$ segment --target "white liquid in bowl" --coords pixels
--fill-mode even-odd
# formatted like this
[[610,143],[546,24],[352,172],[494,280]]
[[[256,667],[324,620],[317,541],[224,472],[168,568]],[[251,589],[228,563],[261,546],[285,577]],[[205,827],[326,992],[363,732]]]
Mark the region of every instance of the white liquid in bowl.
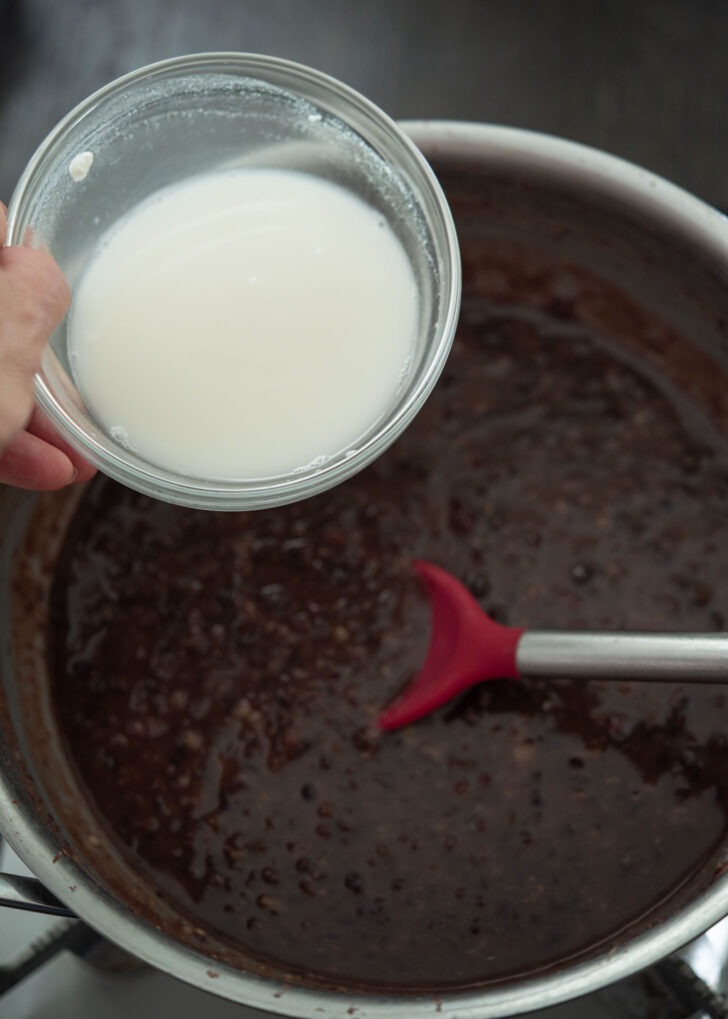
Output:
[[415,275],[402,245],[378,212],[339,186],[297,172],[278,170],[242,170],[201,176],[165,189],[131,211],[111,230],[92,257],[75,292],[69,320],[69,357],[77,385],[93,417],[112,435],[152,463],[193,476],[228,480],[258,478],[287,473],[346,450],[391,406],[417,339],[418,302]]

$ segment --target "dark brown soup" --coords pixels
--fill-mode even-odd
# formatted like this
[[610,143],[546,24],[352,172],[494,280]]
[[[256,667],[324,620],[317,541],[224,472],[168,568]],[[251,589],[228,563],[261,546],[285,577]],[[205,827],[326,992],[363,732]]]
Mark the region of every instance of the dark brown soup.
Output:
[[[725,439],[700,408],[653,367],[580,322],[569,299],[480,298],[467,285],[460,330],[445,372],[426,408],[400,441],[373,466],[345,485],[312,500],[275,511],[217,515],[158,504],[101,479],[88,487],[57,566],[52,605],[52,667],[59,720],[78,773],[107,828],[139,870],[186,916],[264,958],[324,979],[401,987],[460,987],[531,972],[617,939],[695,877],[724,836],[728,803],[728,706],[721,688],[555,681],[492,682],[435,716],[393,735],[378,732],[376,715],[423,662],[429,611],[410,569],[412,558],[428,558],[458,574],[495,618],[526,627],[722,630],[728,615],[728,457]],[[471,284],[477,253],[465,251]]]

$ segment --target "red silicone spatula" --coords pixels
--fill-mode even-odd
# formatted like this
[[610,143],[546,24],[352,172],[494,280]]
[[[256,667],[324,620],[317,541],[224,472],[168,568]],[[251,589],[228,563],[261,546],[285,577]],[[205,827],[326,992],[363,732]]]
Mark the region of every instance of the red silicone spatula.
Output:
[[524,676],[705,682],[728,681],[728,634],[595,633],[559,631],[532,631],[504,626],[493,621],[455,577],[431,563],[418,561],[413,565],[428,591],[432,609],[432,632],[425,664],[401,696],[378,716],[381,729],[394,730],[433,712],[476,683],[492,679],[515,679]]

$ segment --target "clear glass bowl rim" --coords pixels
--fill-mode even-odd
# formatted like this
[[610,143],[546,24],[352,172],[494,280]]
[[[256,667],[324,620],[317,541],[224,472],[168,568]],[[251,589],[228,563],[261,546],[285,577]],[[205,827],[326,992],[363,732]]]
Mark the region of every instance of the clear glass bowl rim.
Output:
[[[425,369],[405,400],[388,415],[382,427],[361,444],[353,455],[324,464],[314,472],[238,482],[189,478],[142,462],[130,463],[123,450],[108,437],[99,442],[57,399],[42,367],[35,377],[36,402],[60,431],[97,469],[136,490],[172,503],[218,510],[243,510],[270,507],[313,496],[347,479],[373,461],[399,436],[420,409],[436,383],[452,345],[460,309],[461,269],[457,234],[447,200],[427,160],[398,124],[368,99],[344,83],[320,71],[286,59],[251,53],[223,51],[183,55],[155,62],[128,73],[101,87],[73,108],[48,134],[30,159],[14,190],[8,209],[7,244],[20,244],[29,219],[35,187],[62,140],[93,110],[115,96],[146,81],[207,72],[261,80],[316,102],[323,96],[334,97],[346,107],[334,114],[369,141],[368,127],[383,134],[400,148],[407,171],[437,216],[429,224],[435,243],[440,237],[439,254],[444,270],[439,291],[442,310],[439,333],[425,361]],[[363,124],[350,121],[351,110],[362,117]]]

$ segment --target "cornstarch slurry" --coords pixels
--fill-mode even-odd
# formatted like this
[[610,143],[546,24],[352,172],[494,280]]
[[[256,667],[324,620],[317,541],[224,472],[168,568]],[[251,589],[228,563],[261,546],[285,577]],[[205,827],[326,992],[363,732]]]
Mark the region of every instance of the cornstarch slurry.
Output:
[[389,408],[411,359],[417,338],[418,300],[415,276],[404,248],[380,213],[337,185],[295,171],[255,169],[203,175],[165,189],[130,211],[105,237],[89,261],[74,295],[69,321],[69,355],[78,388],[91,413],[110,434],[152,462],[172,470],[221,480],[281,475],[345,451]]

